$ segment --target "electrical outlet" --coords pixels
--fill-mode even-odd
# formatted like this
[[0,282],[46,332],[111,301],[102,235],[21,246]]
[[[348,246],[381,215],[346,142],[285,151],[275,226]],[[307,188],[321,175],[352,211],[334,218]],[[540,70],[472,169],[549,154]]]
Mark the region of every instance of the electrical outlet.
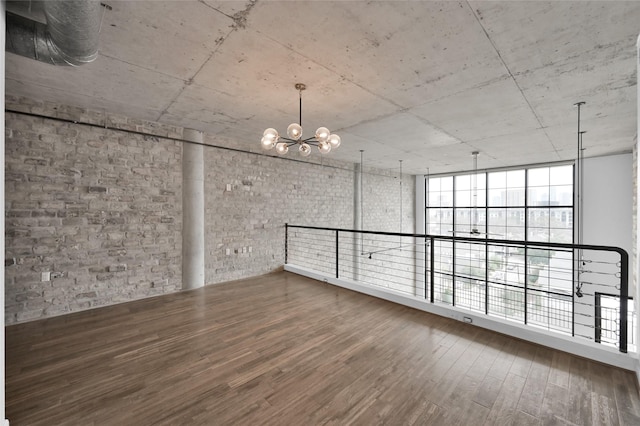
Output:
[[226,191],[229,192],[232,190],[232,185],[230,184],[226,184]]
[[41,281],[43,282],[50,281],[51,279],[51,272],[47,271],[41,273]]
[[226,251],[225,250],[227,256],[229,256],[231,253],[231,249],[229,248],[227,248]]

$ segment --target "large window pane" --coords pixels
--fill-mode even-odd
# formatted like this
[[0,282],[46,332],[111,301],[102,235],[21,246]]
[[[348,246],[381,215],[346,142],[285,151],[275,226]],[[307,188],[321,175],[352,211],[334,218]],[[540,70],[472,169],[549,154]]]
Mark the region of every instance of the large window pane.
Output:
[[542,168],[528,169],[528,187],[544,187],[549,185],[549,180],[550,172],[548,167]]
[[525,238],[524,225],[525,208],[490,208],[489,211],[488,226],[489,238],[495,239],[524,240]]
[[453,208],[427,208],[428,216],[428,226],[427,233],[431,235],[451,235],[450,231],[453,229]]
[[463,236],[467,237],[471,235],[479,235],[483,237],[486,232],[485,224],[486,222],[486,214],[484,208],[457,208],[455,211],[455,226],[456,236]]
[[445,249],[436,260],[434,288],[437,300],[464,308],[502,317],[512,321],[523,322],[526,298],[527,319],[530,324],[567,333],[572,314],[572,281],[573,251],[517,245],[513,246],[498,243],[490,244],[483,242],[483,238],[519,241],[566,243],[573,243],[573,166],[563,165],[443,177],[429,187],[427,215],[429,222],[428,232],[432,234],[451,235],[462,237],[477,236],[477,244],[469,242],[439,242]]
[[525,188],[525,170],[512,170],[507,172],[507,181],[508,187],[513,188]]
[[528,228],[527,232],[529,241],[544,242],[549,242],[549,208],[532,208],[528,210]]
[[435,241],[432,249],[434,254],[434,280],[433,285],[435,300],[444,303],[453,304],[453,264],[452,260],[453,248],[453,243],[449,241]]
[[549,205],[556,206],[571,206],[573,203],[573,189],[572,185],[554,185],[549,187]]
[[549,212],[550,216],[549,220],[550,234],[549,242],[566,243],[573,243],[573,208],[551,208]]
[[455,207],[483,207],[486,203],[486,174],[481,174],[455,176]]
[[550,168],[550,185],[573,185],[573,166],[569,165],[565,166],[556,166]]
[[494,172],[488,173],[489,185],[489,206],[524,206],[525,202],[524,175],[524,170],[512,171]]
[[550,205],[549,187],[545,186],[543,187],[529,187],[528,192],[528,206],[546,206]]
[[453,191],[444,191],[442,192],[430,192],[428,197],[429,206],[436,207],[453,207]]
[[486,253],[484,244],[455,243],[455,265],[456,269],[455,292],[455,305],[477,311],[484,312],[485,300]]
[[428,192],[427,203],[429,207],[453,207],[453,177],[449,176],[450,177],[440,177],[430,178],[427,183],[427,188]]

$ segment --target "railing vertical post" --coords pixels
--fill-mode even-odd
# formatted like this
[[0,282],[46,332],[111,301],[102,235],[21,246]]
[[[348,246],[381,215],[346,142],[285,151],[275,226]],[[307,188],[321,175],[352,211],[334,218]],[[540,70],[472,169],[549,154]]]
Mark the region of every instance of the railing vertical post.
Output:
[[284,263],[287,264],[288,262],[288,223],[285,223],[285,258]]
[[525,242],[524,251],[524,284],[523,282],[524,290],[524,324],[528,324],[528,312],[527,308],[528,302],[528,275],[529,271],[528,264],[529,260],[528,259],[529,254],[528,251],[528,247]]
[[425,256],[424,261],[424,298],[427,299],[427,295],[428,281],[427,273],[428,269],[426,265],[427,265],[426,258],[428,247],[427,239],[425,237],[424,242],[424,252]]
[[[576,322],[575,313],[575,290],[579,284],[577,280],[578,275],[577,270],[579,267],[579,262],[576,262],[576,251],[575,246],[572,250],[572,282],[571,301],[572,305],[571,310],[572,318],[571,329],[572,327],[571,333],[572,337],[575,337],[575,320]],[[575,229],[574,232],[575,235]]]
[[602,309],[602,298],[601,293],[597,292],[595,294],[595,334],[594,338],[596,343],[601,343],[602,337],[602,320],[603,316]]
[[337,278],[339,278],[339,231],[335,230],[335,250],[336,254],[335,259],[335,263],[336,271],[335,269],[336,277]]
[[434,251],[435,253],[434,237],[430,237],[430,251],[429,249],[430,254],[429,258],[430,268],[430,302],[434,304],[434,293],[435,273],[434,269],[435,263],[434,258],[435,256]]
[[[485,234],[485,315],[488,315],[489,311],[489,245],[486,241],[487,237]],[[488,218],[488,215],[484,216]],[[505,260],[506,262],[506,257]]]
[[621,258],[620,291],[620,337],[619,335],[620,342],[619,352],[627,353],[628,323],[627,324],[628,316],[628,267],[629,261],[628,254],[625,252],[620,253]]

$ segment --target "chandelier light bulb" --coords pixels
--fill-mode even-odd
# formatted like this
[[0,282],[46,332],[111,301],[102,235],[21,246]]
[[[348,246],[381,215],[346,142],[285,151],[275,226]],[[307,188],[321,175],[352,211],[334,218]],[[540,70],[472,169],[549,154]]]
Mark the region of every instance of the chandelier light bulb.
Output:
[[283,155],[287,154],[288,150],[289,149],[287,144],[283,142],[281,142],[276,144],[276,152],[281,155]]
[[304,157],[308,157],[311,153],[311,149],[310,145],[306,143],[302,143],[301,145],[300,143],[299,149],[300,155],[302,155]]
[[277,140],[279,137],[279,135],[277,131],[273,128],[268,128],[263,132],[263,136],[270,139]]
[[289,137],[290,138],[294,140],[298,140],[301,138],[302,134],[302,129],[300,125],[296,123],[293,123],[289,125],[287,129],[287,133]]
[[341,138],[336,134],[331,134],[328,138],[328,143],[330,144],[333,149],[337,149],[340,146],[341,142]]
[[330,133],[329,129],[325,127],[321,127],[316,130],[315,136],[316,138],[319,142],[325,142],[329,139]]
[[261,140],[262,147],[266,150],[269,150],[273,148],[276,144],[276,139],[271,138],[266,136],[263,136]]
[[319,150],[321,154],[328,154],[331,150],[331,145],[327,142],[319,142],[318,147]]

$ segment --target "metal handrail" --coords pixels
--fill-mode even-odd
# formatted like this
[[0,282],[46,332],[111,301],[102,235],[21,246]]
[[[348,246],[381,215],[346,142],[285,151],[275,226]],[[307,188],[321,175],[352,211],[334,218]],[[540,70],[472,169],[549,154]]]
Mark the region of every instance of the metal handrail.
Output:
[[[326,231],[335,233],[335,276],[339,279],[339,266],[338,262],[339,238],[339,233],[347,233],[365,235],[417,238],[424,239],[424,243],[435,248],[434,241],[444,241],[472,243],[496,246],[500,245],[533,248],[577,250],[591,250],[618,253],[620,257],[619,265],[620,269],[619,281],[620,285],[620,335],[619,348],[620,352],[626,353],[628,344],[627,339],[628,326],[627,319],[628,312],[627,303],[629,296],[628,284],[629,278],[629,256],[626,250],[618,247],[587,244],[575,244],[499,239],[484,237],[470,237],[408,233],[378,231],[299,225],[291,225],[287,223],[285,227],[285,263],[287,263],[290,249],[288,242],[290,234],[289,228]],[[425,259],[425,265],[429,264],[430,283],[434,283],[434,250],[429,250],[429,260]],[[430,285],[429,303],[435,302],[434,285]],[[454,276],[463,276],[454,272]]]

